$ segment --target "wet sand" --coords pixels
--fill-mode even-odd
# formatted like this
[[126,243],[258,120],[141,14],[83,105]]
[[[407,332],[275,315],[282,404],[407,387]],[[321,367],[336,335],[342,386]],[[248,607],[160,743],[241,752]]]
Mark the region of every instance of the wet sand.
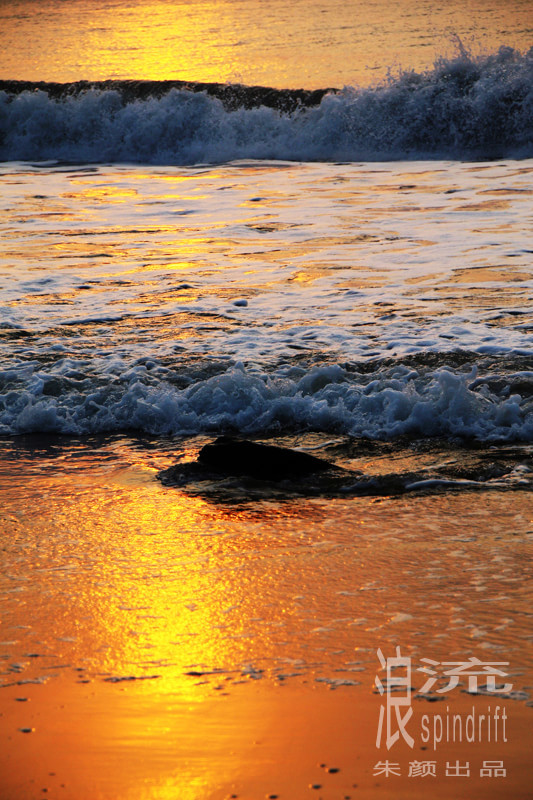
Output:
[[[390,752],[375,746],[379,699],[362,687],[341,687],[333,691],[301,682],[254,682],[216,692],[198,688],[185,698],[180,691],[159,694],[156,683],[107,684],[95,681],[88,685],[78,685],[73,675],[66,675],[52,686],[28,686],[3,690],[2,767],[5,800],[47,797],[69,800],[195,798],[220,800],[232,797],[261,799],[273,795],[292,799],[424,797],[429,790],[437,798],[531,798],[528,757],[531,709],[512,701],[497,701],[508,712],[507,743],[439,744],[436,751],[418,741],[412,750],[405,745],[397,746]],[[487,698],[458,697],[449,702],[450,713],[466,715],[487,710]],[[409,763],[415,761],[435,760],[437,777],[408,777]],[[506,777],[479,777],[484,760],[503,760]],[[426,714],[445,713],[447,703],[415,702],[415,717]],[[374,775],[376,764],[387,759],[398,765],[403,775]],[[447,762],[453,765],[470,763],[470,777],[445,776]],[[30,699],[24,704],[14,699],[22,693]],[[35,728],[31,735],[20,732],[22,726]]]

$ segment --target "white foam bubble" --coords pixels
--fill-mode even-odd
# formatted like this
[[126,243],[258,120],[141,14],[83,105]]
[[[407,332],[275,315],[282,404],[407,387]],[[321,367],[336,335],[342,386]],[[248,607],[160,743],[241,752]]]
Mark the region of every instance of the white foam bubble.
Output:
[[330,431],[374,438],[388,438],[403,434],[475,437],[483,441],[525,440],[533,436],[533,409],[518,396],[503,397],[487,391],[482,394],[469,388],[470,375],[445,368],[429,371],[407,370],[403,377],[393,377],[384,369],[371,380],[348,372],[338,365],[314,367],[300,377],[292,379],[283,374],[249,372],[241,366],[210,377],[198,379],[181,389],[164,380],[153,381],[143,364],[138,364],[125,371],[116,380],[117,360],[113,359],[105,370],[74,387],[66,381],[57,396],[43,394],[43,388],[50,377],[60,378],[75,366],[70,361],[47,374],[35,367],[22,366],[23,387],[0,395],[0,432],[5,433],[48,431],[77,434],[111,431],[136,430],[159,434],[190,434],[236,430],[252,434],[290,430]]

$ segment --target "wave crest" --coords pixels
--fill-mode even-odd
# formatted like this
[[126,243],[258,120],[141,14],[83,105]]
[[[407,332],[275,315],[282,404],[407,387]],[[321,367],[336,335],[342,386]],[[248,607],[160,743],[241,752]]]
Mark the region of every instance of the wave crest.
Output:
[[374,88],[294,92],[248,87],[195,84],[182,89],[168,83],[123,82],[64,85],[62,91],[40,84],[0,83],[0,159],[5,160],[51,160],[169,164],[192,164],[248,159],[266,159],[307,161],[420,159],[425,158],[474,158],[529,157],[533,155],[533,48],[524,55],[506,46],[493,55],[473,57],[464,52],[452,59],[440,59],[432,70],[422,73],[405,71]]

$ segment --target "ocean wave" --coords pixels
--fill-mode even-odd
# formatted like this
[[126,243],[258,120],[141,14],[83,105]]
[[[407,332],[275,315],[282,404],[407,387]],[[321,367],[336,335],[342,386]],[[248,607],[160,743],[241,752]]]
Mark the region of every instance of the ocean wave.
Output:
[[98,367],[63,358],[51,367],[26,362],[0,373],[0,435],[40,432],[79,434],[137,431],[153,434],[185,435],[232,432],[259,435],[301,431],[333,432],[376,439],[390,439],[401,435],[473,438],[482,441],[533,441],[533,373],[523,371],[512,375],[476,377],[476,370],[446,367],[418,369],[403,363],[379,368],[365,374],[332,363],[308,369],[289,367],[270,373],[258,373],[239,364],[213,375],[188,375],[150,360],[128,366],[115,359],[105,360]]
[[503,46],[496,54],[473,57],[463,52],[453,59],[440,59],[432,70],[422,73],[403,71],[379,87],[311,92],[170,82],[125,82],[59,85],[0,82],[0,159],[169,164],[213,163],[242,159],[264,159],[310,161],[419,159],[424,158],[474,158],[529,157],[533,155],[533,49],[524,54]]

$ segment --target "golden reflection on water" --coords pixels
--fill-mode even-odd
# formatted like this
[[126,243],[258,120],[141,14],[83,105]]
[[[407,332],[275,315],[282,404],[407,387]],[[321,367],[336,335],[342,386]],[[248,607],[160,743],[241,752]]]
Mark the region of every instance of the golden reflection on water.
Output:
[[[414,599],[425,584],[427,567],[419,573],[425,558],[428,530],[434,530],[430,512],[421,530],[408,528],[424,501],[398,501],[388,506],[363,499],[335,503],[336,517],[329,516],[330,502],[261,503],[257,507],[221,506],[202,497],[152,486],[150,470],[141,474],[119,471],[101,492],[89,478],[77,480],[71,491],[43,478],[33,478],[34,490],[42,495],[23,513],[23,548],[32,553],[33,574],[26,562],[15,559],[20,542],[11,541],[8,548],[10,584],[23,606],[8,605],[8,625],[26,624],[29,615],[48,653],[84,669],[90,678],[159,677],[145,681],[142,691],[155,694],[170,687],[182,697],[197,696],[196,680],[186,672],[216,672],[205,677],[210,692],[218,670],[229,671],[223,675],[248,681],[254,669],[281,670],[284,657],[330,662],[323,649],[332,639],[345,653],[341,660],[349,662],[354,646],[369,646],[377,629],[388,638],[390,620],[405,606],[430,637],[439,633],[434,618],[423,621]],[[439,576],[444,619],[453,614],[456,560],[439,547],[437,563],[450,567]],[[486,547],[497,548],[504,561],[513,558],[510,542],[498,544],[494,537],[508,525],[504,514],[486,535]],[[389,457],[381,461],[371,457],[356,465],[369,473],[400,468],[400,462]],[[485,510],[469,514],[474,531],[483,531]],[[461,521],[446,515],[446,524],[454,535],[460,535]],[[27,665],[28,674],[37,675],[46,663],[37,659]],[[459,546],[465,557],[479,547],[476,539]],[[500,568],[490,571],[495,590],[505,577]],[[396,565],[405,567],[402,586],[396,586]],[[458,641],[469,641],[468,628],[457,627]],[[434,498],[428,508],[446,508],[446,499]],[[386,550],[379,546],[384,522],[387,526]],[[409,624],[402,632],[410,639]]]
[[[179,273],[209,314],[217,301],[233,300],[236,292],[252,295],[267,303],[299,287],[308,298],[328,287],[369,292],[354,308],[358,324],[375,322],[372,289],[397,290],[399,278],[405,306],[394,310],[406,317],[413,312],[424,321],[458,310],[484,309],[488,314],[500,303],[522,305],[527,288],[527,247],[517,247],[512,269],[506,267],[504,236],[513,232],[499,203],[520,202],[520,191],[527,190],[528,166],[519,169],[520,186],[500,189],[498,198],[480,207],[477,200],[489,190],[487,182],[474,187],[464,199],[471,212],[458,221],[456,186],[460,185],[463,171],[488,176],[485,165],[448,172],[441,166],[419,172],[408,166],[399,174],[389,169],[366,170],[355,166],[339,177],[338,170],[311,181],[312,168],[294,168],[247,164],[226,168],[190,170],[156,168],[136,174],[133,190],[128,168],[107,169],[94,175],[48,174],[45,189],[32,178],[22,198],[6,184],[5,208],[9,267],[76,271],[83,281],[79,289],[45,293],[32,288],[16,304],[33,307],[37,324],[38,308],[61,317],[61,305],[70,304],[75,315],[86,313],[86,302],[93,303],[93,317],[105,317],[109,306],[118,314],[122,304],[130,314],[159,304],[163,322],[151,321],[167,342],[180,327],[182,307],[190,301],[192,291],[174,283],[171,273]],[[293,207],[302,190],[319,219],[342,201],[346,210],[333,228],[324,230],[284,210]],[[478,244],[458,251],[448,249],[445,237],[436,234],[442,222],[463,225]],[[191,325],[175,337],[190,339],[198,319],[190,308]],[[338,318],[340,326],[348,324],[353,310],[347,305]],[[218,307],[218,324],[222,332],[232,325]],[[259,276],[243,290],[243,271]],[[419,199],[416,206],[396,204],[412,195]],[[502,317],[490,324],[507,326],[510,319]],[[499,240],[499,251],[495,251],[493,236]],[[375,335],[381,336],[384,328],[380,323]],[[367,198],[365,208],[359,206],[363,195]],[[355,203],[353,214],[348,214],[350,203]],[[469,261],[476,269],[463,266]]]
[[415,11],[410,0],[402,0],[391,5],[384,0],[317,3],[299,0],[292,3],[231,0],[117,2],[33,2],[24,0],[2,2],[0,21],[4,42],[2,78],[57,81],[125,78],[198,80],[312,88],[356,84],[364,85],[386,78],[388,68],[400,65],[406,69],[430,68],[436,57],[454,51],[454,37],[460,38],[464,46],[493,51],[503,44],[528,49],[531,15],[528,3],[517,0],[500,4],[474,0],[466,7],[458,1],[419,4]]
[[[104,446],[93,457],[66,452],[64,476],[30,458],[3,487],[2,614],[0,697],[4,708],[2,761],[9,788],[28,775],[68,800],[159,800],[223,798],[232,793],[259,798],[284,788],[288,798],[306,797],[310,781],[326,784],[325,798],[339,796],[317,764],[340,766],[344,794],[372,767],[377,706],[371,690],[377,645],[390,649],[399,642],[408,651],[436,658],[458,653],[501,654],[522,668],[526,634],[521,615],[528,607],[523,554],[532,516],[526,498],[516,495],[511,504],[492,493],[474,503],[468,496],[371,500],[223,503],[159,486],[153,479],[155,469],[173,462],[172,456],[132,449],[119,442],[113,447],[131,466],[116,467]],[[419,465],[435,456],[423,454],[362,458],[356,465],[372,474]],[[332,694],[322,679],[350,682]],[[526,762],[518,739],[513,752],[523,766]],[[32,798],[14,790],[5,800]],[[19,732],[25,726],[36,728],[30,736]]]

